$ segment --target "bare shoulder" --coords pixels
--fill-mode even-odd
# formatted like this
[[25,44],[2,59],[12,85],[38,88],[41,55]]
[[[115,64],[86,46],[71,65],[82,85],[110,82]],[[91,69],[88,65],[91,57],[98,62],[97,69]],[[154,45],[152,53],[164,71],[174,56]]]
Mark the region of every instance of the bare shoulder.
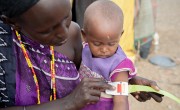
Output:
[[78,24],[72,21],[71,20],[71,24],[69,28],[70,36],[73,38],[81,37],[81,30]]
[[71,22],[71,24],[69,28],[69,37],[66,43],[60,46],[56,46],[55,49],[56,51],[65,55],[76,64],[77,68],[78,67],[80,62],[81,62],[82,44],[81,39],[81,31],[79,25],[74,22]]
[[69,30],[70,35],[71,39],[71,42],[74,49],[75,54],[74,59],[75,60],[73,60],[77,67],[77,70],[79,68],[81,61],[82,47],[81,32],[81,30],[78,24],[74,22],[71,22],[71,24]]

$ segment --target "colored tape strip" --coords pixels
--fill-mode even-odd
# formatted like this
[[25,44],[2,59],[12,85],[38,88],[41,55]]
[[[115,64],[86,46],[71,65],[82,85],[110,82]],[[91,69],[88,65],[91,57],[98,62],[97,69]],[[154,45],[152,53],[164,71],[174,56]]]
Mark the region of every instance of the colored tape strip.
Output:
[[152,88],[148,86],[134,85],[129,85],[129,93],[131,93],[139,91],[150,92],[154,92],[160,94],[161,94],[170,98],[180,104],[180,99],[173,95],[168,92],[164,91],[165,90],[156,91]]

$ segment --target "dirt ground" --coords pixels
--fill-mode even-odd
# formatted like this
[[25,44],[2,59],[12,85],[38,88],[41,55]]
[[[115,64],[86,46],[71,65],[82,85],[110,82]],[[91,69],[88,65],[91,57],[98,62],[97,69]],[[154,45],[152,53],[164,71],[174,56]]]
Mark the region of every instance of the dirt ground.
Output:
[[[156,22],[157,32],[159,33],[160,39],[159,50],[156,52],[151,52],[146,60],[141,59],[141,60],[136,62],[136,65],[138,70],[138,74],[149,79],[155,80],[162,89],[167,91],[180,98],[180,48],[179,50],[180,44],[180,0],[157,0],[158,5]],[[163,102],[159,103],[155,102],[152,98],[150,101],[144,102],[139,102],[135,100],[132,96],[129,97],[130,103],[130,109],[133,110],[180,110],[180,104],[179,104],[167,97],[163,97]],[[160,55],[167,56],[175,60],[177,64],[175,67],[167,68],[165,68],[150,64],[148,61],[149,58],[156,55]]]

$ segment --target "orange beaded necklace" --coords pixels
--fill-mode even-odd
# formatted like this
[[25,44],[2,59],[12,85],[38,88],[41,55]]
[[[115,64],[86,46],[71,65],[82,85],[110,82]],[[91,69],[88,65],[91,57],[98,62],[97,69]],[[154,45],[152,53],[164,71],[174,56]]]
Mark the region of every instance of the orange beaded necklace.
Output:
[[[19,31],[15,31],[16,35],[18,39],[23,53],[29,68],[31,69],[33,76],[34,81],[36,86],[37,98],[37,104],[40,104],[41,103],[40,98],[40,90],[38,81],[37,76],[34,69],[31,61],[24,45],[21,40],[21,35],[17,32]],[[55,73],[55,64],[54,51],[54,47],[52,46],[50,46],[51,62],[51,69],[50,67],[51,71],[51,90],[50,101],[52,100],[56,100],[56,88]]]

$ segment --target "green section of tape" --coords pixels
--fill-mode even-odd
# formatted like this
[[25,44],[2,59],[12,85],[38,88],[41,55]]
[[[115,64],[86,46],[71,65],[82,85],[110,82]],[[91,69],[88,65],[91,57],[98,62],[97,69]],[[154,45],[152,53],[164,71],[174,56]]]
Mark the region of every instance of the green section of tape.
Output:
[[154,92],[160,94],[161,94],[168,97],[172,99],[178,103],[180,103],[180,99],[173,95],[167,92],[162,90],[158,91],[156,91],[150,87],[148,86],[134,85],[129,85],[129,93],[131,93],[139,91],[150,92]]

